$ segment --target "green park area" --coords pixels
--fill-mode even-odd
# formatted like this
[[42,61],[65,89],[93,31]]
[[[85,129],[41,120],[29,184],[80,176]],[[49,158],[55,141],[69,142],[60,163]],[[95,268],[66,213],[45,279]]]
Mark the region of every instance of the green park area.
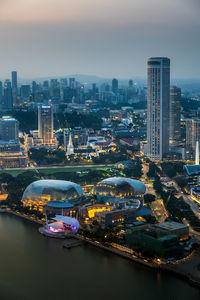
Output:
[[33,171],[41,173],[39,174],[50,175],[56,173],[75,172],[83,172],[89,170],[97,170],[106,171],[111,168],[109,167],[99,167],[91,165],[92,166],[90,166],[86,165],[88,166],[74,167],[55,167],[51,168],[27,169],[26,168],[22,169],[16,169],[2,170],[0,171],[0,175],[4,173],[12,175],[14,177],[18,176],[18,175],[28,171]]

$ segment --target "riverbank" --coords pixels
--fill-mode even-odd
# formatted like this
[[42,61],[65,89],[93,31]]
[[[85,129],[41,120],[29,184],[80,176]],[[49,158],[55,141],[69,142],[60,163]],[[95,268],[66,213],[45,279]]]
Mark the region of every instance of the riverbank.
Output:
[[142,260],[143,259],[133,257],[133,255],[112,247],[108,247],[103,245],[98,242],[95,242],[84,238],[77,235],[76,237],[82,240],[91,245],[112,253],[122,257],[130,260],[136,263],[155,270],[160,271],[166,271],[171,273],[188,281],[188,282],[196,287],[200,288],[200,271],[198,270],[198,266],[200,266],[200,250],[195,250],[193,254],[186,260],[183,260],[178,263],[174,265],[173,264],[169,264],[159,263],[159,264]]
[[[156,271],[161,271],[168,272],[182,278],[182,279],[186,280],[192,285],[196,287],[200,288],[200,250],[194,250],[193,254],[183,260],[178,261],[174,264],[165,264],[160,262],[156,263],[147,261],[137,257],[133,253],[127,253],[132,251],[131,249],[125,247],[124,251],[110,245],[106,246],[97,241],[93,241],[88,238],[78,235],[73,235],[73,237],[80,240],[89,245],[97,247],[103,250],[119,256],[123,258],[127,259],[136,263],[155,270]],[[44,225],[44,223],[27,216],[22,215],[19,213],[4,209],[5,210],[0,210],[0,212],[10,214],[18,217],[38,225]]]
[[44,222],[40,221],[37,220],[31,217],[23,215],[19,213],[15,212],[11,210],[5,209],[0,209],[0,213],[7,213],[18,217],[33,223],[40,225],[44,225]]

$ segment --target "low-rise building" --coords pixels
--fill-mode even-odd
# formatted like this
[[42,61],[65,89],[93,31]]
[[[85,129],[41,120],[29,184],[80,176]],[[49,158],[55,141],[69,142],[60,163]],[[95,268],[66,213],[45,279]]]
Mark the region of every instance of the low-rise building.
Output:
[[113,208],[110,206],[102,204],[97,204],[95,205],[88,205],[79,207],[79,215],[84,218],[90,218],[88,219],[95,218],[95,215],[100,212],[111,211]]
[[0,168],[15,168],[26,167],[27,165],[27,157],[21,149],[19,143],[16,141],[0,141]]
[[117,225],[123,223],[128,223],[134,221],[136,218],[136,211],[138,210],[133,207],[127,207],[129,208],[117,209],[109,211],[99,212],[95,213],[95,218],[102,227],[112,226]]
[[180,257],[183,253],[184,249],[182,245],[180,245],[179,240],[179,236],[174,234],[167,234],[162,233],[158,230],[155,230],[155,228],[149,227],[142,227],[138,228],[134,228],[131,233],[127,233],[127,243],[134,249],[142,252],[149,256],[154,256],[166,258],[174,257],[175,258]]
[[159,230],[161,233],[166,234],[173,234],[177,235],[181,238],[187,238],[189,234],[189,227],[185,224],[180,223],[172,221],[168,221],[166,222],[160,223],[153,225],[152,226]]

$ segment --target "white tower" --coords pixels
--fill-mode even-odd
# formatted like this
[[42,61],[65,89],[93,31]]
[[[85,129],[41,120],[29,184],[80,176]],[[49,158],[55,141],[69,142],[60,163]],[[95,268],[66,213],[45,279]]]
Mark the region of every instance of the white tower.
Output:
[[74,154],[74,147],[72,141],[71,132],[70,132],[68,145],[67,148],[67,155],[70,156],[70,155]]
[[162,160],[165,153],[169,152],[169,109],[170,87],[170,60],[165,57],[154,57],[148,59],[148,86],[147,109],[147,130],[148,152],[148,157],[153,160]]

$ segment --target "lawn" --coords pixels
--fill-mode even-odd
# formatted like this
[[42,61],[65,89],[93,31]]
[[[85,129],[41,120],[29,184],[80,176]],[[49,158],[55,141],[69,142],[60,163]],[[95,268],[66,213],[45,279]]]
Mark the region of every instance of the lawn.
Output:
[[[93,168],[95,170],[103,170],[105,171],[111,168],[109,167],[95,167],[91,165],[90,167],[86,166],[88,167],[80,166],[82,167],[63,168],[58,168],[60,167],[54,168],[50,168],[38,169],[39,173],[42,174],[51,174],[61,172],[74,172],[85,171],[85,170]],[[15,177],[20,174],[24,172],[31,171],[35,170],[33,169],[23,169],[19,170],[2,170],[1,169],[0,174],[6,173],[11,175]]]

